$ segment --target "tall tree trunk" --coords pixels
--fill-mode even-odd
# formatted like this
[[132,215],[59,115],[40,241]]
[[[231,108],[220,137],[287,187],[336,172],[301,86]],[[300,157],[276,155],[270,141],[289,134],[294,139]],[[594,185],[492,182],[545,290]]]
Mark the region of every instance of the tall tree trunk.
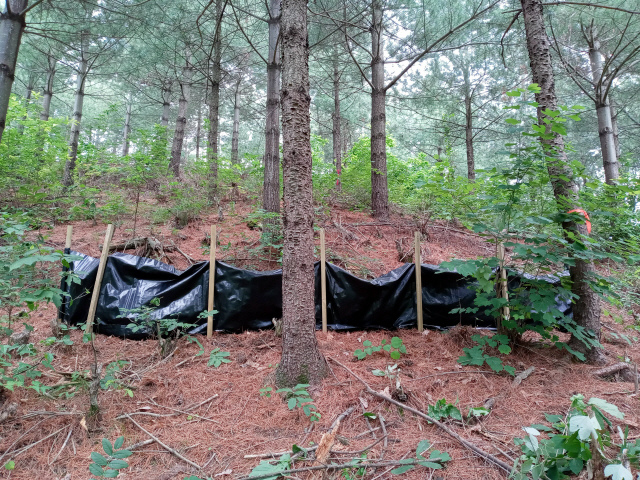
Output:
[[129,154],[130,141],[129,138],[131,130],[132,99],[130,94],[128,94],[126,102],[126,110],[124,126],[123,131],[123,139],[122,156],[125,157]]
[[25,93],[25,114],[22,118],[21,122],[18,126],[19,133],[22,135],[24,134],[24,123],[28,117],[28,110],[34,87],[37,77],[35,73],[29,73]]
[[319,383],[326,374],[327,368],[326,362],[319,350],[315,334],[313,216],[312,187],[312,162],[310,138],[310,108],[307,21],[307,0],[284,0],[282,6],[282,88],[281,92],[283,133],[284,221],[284,239],[282,268],[283,274],[283,339],[282,358],[276,373],[276,381],[279,386],[293,386],[300,383],[307,384]]
[[239,141],[239,131],[240,109],[240,87],[241,79],[237,79],[236,86],[234,98],[234,116],[233,123],[232,140],[231,163],[235,165],[239,163],[238,155]]
[[50,53],[48,56],[48,65],[46,74],[45,85],[43,92],[43,101],[42,110],[40,116],[40,120],[46,121],[49,119],[51,102],[53,94],[54,78],[55,77],[57,61]]
[[[619,165],[619,160],[621,153],[621,149],[619,141],[619,132],[617,120],[617,111],[614,100],[609,97],[610,107],[610,112],[612,124],[613,132],[614,143],[616,156],[616,160],[618,160]],[[608,96],[611,97],[611,95]]]
[[200,157],[200,140],[201,132],[202,114],[201,107],[199,104],[198,111],[197,119],[196,138],[195,137],[196,145],[196,162],[198,162]]
[[193,73],[190,63],[191,59],[189,55],[187,59],[187,64],[183,71],[181,81],[180,79],[181,94],[179,101],[178,113],[172,147],[171,154],[170,168],[176,178],[180,178],[180,166],[182,154],[185,130],[187,120],[188,104],[190,96],[191,81]]
[[208,114],[209,122],[209,129],[207,139],[207,160],[209,168],[208,191],[208,201],[214,204],[217,200],[218,174],[218,146],[219,124],[219,99],[221,76],[221,18],[223,14],[223,0],[216,0],[216,31],[214,36],[213,49],[213,57],[210,61],[210,89],[208,93],[208,102],[209,110]]
[[469,182],[475,182],[476,178],[475,169],[475,164],[473,138],[473,122],[472,99],[468,66],[464,65],[463,69],[465,104],[465,116],[466,120],[465,127],[465,134],[466,152],[468,172],[468,178]]
[[161,93],[163,102],[163,107],[160,125],[168,128],[169,121],[171,101],[171,95],[172,81],[168,80],[163,82],[162,89]]
[[[558,104],[556,94],[549,39],[546,34],[541,0],[521,0],[525,27],[527,45],[532,73],[532,81],[540,86],[540,92],[535,95],[538,105],[538,123],[542,126],[545,116],[543,109],[557,110]],[[547,166],[557,204],[560,211],[564,212],[579,206],[578,188],[573,178],[573,173],[566,156],[563,137],[556,133],[551,139],[543,141],[543,146],[547,152]],[[587,283],[587,279],[594,271],[593,262],[575,258],[575,265],[569,268],[572,282],[572,291],[577,297],[573,306],[573,317],[576,324],[592,332],[599,338],[600,334],[600,299]],[[573,348],[584,353],[590,363],[600,361],[601,353],[597,348],[587,349],[585,345],[574,337],[571,342]],[[583,235],[587,234],[586,225],[573,222],[564,222],[563,227],[568,239],[577,232]]]
[[88,72],[88,63],[86,55],[87,51],[88,36],[88,32],[83,31],[81,34],[80,51],[80,67],[77,73],[76,90],[74,100],[74,106],[68,151],[68,157],[65,166],[63,178],[63,185],[68,187],[73,184],[73,176],[75,169],[79,139],[81,128],[81,122],[83,110],[84,94],[85,83]]
[[337,175],[336,190],[341,191],[341,181],[342,159],[341,150],[342,146],[341,131],[340,89],[340,76],[337,61],[337,48],[334,48],[333,72],[334,104],[332,139],[333,147],[333,154]]
[[589,54],[593,80],[595,88],[595,104],[597,115],[599,136],[601,147],[606,184],[614,184],[619,177],[619,166],[616,155],[614,135],[610,108],[608,98],[604,97],[606,91],[607,85],[602,82],[602,73],[603,67],[600,51],[600,44],[594,34],[589,46]]
[[20,14],[27,6],[28,0],[7,0],[5,9],[0,18],[0,143],[5,127],[8,108],[18,55],[22,34],[25,27],[25,15]]
[[[269,36],[267,72],[267,93],[265,135],[264,175],[263,204],[263,210],[268,213],[280,214],[280,153],[279,149],[280,131],[280,92],[281,58],[280,40],[279,42],[281,14],[280,10],[281,0],[271,0],[270,5],[268,26],[269,30]],[[267,219],[264,223],[266,233],[270,235],[275,234],[277,219]]]
[[372,47],[371,76],[372,89],[371,98],[372,104],[371,117],[371,203],[374,217],[383,220],[389,217],[387,174],[386,137],[386,92],[384,82],[385,69],[384,64],[383,25],[383,13],[381,0],[374,0],[372,6],[373,24],[371,29]]

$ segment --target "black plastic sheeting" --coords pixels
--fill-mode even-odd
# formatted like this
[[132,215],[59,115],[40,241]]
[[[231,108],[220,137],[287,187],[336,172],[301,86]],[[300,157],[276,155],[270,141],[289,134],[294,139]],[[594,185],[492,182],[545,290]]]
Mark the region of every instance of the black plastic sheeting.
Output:
[[[149,304],[152,299],[159,298],[161,303],[152,316],[156,318],[174,318],[182,322],[198,324],[190,333],[198,333],[206,330],[206,319],[197,318],[200,313],[207,310],[209,271],[209,262],[201,262],[182,271],[156,260],[120,253],[116,253],[108,258],[99,297],[95,322],[97,331],[104,334],[130,338],[144,338],[146,333],[134,333],[127,327],[136,315],[126,312]],[[374,280],[363,280],[332,264],[326,263],[327,315],[328,327],[332,329],[384,329],[415,328],[417,323],[415,276],[415,264],[406,264]],[[216,260],[215,285],[215,301],[214,330],[229,332],[271,328],[273,319],[282,317],[282,270],[260,272],[244,270]],[[495,319],[484,314],[450,313],[453,308],[472,307],[475,296],[473,280],[454,272],[441,271],[437,266],[423,264],[421,268],[423,307],[423,322],[426,327],[445,328],[459,324],[477,327],[495,327]],[[72,268],[80,278],[80,283],[63,284],[63,289],[70,294],[70,300],[64,302],[60,310],[61,318],[70,325],[86,322],[99,260],[76,252],[70,252],[83,258],[72,263]],[[315,296],[317,329],[321,327],[320,263],[315,263]],[[565,313],[570,313],[570,303],[559,301],[558,308]],[[521,282],[510,273],[510,287]],[[550,282],[557,282],[558,278],[548,278]]]

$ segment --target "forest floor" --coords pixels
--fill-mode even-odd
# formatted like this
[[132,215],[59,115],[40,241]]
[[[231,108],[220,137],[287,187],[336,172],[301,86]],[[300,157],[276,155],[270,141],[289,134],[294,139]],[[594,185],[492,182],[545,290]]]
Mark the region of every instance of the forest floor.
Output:
[[[200,473],[155,442],[136,449],[119,478],[135,480],[160,479],[182,479],[191,474],[231,480],[246,476],[261,460],[244,456],[287,451],[295,444],[305,447],[316,444],[338,416],[352,405],[356,410],[342,421],[339,434],[349,440],[348,445],[334,444],[333,451],[360,451],[382,437],[379,420],[369,420],[375,431],[370,433],[363,411],[382,415],[388,434],[387,447],[381,442],[370,448],[368,458],[391,460],[412,457],[419,441],[427,438],[435,449],[448,452],[452,459],[446,469],[433,472],[420,466],[402,475],[409,479],[483,479],[506,478],[506,474],[422,419],[365,392],[363,385],[332,361],[332,372],[320,386],[309,389],[322,418],[309,434],[309,421],[299,410],[290,411],[279,395],[260,397],[259,390],[268,385],[281,353],[280,340],[273,331],[249,331],[239,334],[214,333],[212,340],[199,336],[206,352],[198,357],[198,345],[181,342],[173,355],[161,362],[155,340],[133,341],[99,335],[95,341],[99,363],[128,360],[120,379],[134,388],[132,398],[122,389],[100,392],[101,413],[96,421],[88,418],[88,393],[84,390],[67,399],[50,399],[30,390],[17,390],[9,400],[19,404],[16,416],[0,424],[0,453],[34,445],[15,457],[9,452],[0,462],[15,460],[15,470],[0,472],[0,477],[15,480],[47,479],[89,480],[90,452],[102,451],[100,441],[125,436],[125,447],[151,438],[129,419],[119,417],[128,413],[144,429],[194,463],[207,466]],[[572,394],[603,398],[617,405],[624,414],[632,439],[640,436],[640,404],[632,383],[612,382],[593,376],[594,367],[573,361],[567,353],[526,337],[504,361],[521,371],[533,366],[536,370],[516,388],[512,387],[512,377],[475,367],[463,367],[456,362],[464,347],[472,347],[473,328],[457,327],[448,332],[404,330],[397,332],[317,332],[317,340],[324,355],[346,365],[379,392],[389,385],[388,380],[371,374],[371,369],[384,369],[391,361],[380,353],[355,362],[353,353],[367,339],[376,344],[397,334],[408,348],[399,363],[407,404],[424,412],[440,398],[456,404],[463,414],[493,397],[496,401],[489,415],[473,426],[450,420],[448,426],[464,438],[509,464],[519,453],[512,440],[523,435],[522,427],[545,422],[544,413],[566,414]],[[388,225],[377,224],[365,213],[333,209],[331,215],[318,218],[315,226],[326,226],[328,259],[362,277],[378,276],[401,265],[395,240],[402,241],[404,251],[412,251],[415,222],[409,217],[394,215]],[[259,247],[260,232],[246,226],[250,205],[238,202],[233,213],[225,212],[225,221],[219,224],[217,214],[203,215],[181,230],[149,223],[144,208],[135,236],[151,235],[165,242],[173,242],[195,260],[209,259],[202,245],[212,223],[218,224],[220,246],[217,258],[243,268],[274,269],[280,265]],[[438,264],[448,259],[494,255],[495,247],[461,227],[432,222],[422,246],[424,263]],[[73,331],[73,346],[56,345],[51,347],[57,372],[71,372],[90,368],[94,354],[90,346],[82,343],[80,332]],[[640,346],[612,338],[608,332],[623,333],[624,326],[603,315],[605,348],[610,364],[622,357],[640,359]],[[106,226],[74,221],[73,249],[97,257]],[[31,341],[38,342],[52,335],[48,321],[55,317],[55,307],[47,306],[34,313],[31,323],[35,326]],[[230,352],[231,363],[215,368],[206,366],[212,348]],[[59,225],[45,232],[48,244],[63,247],[66,225]],[[127,219],[115,232],[114,243],[132,238],[132,219]],[[365,475],[368,480],[393,477],[384,467]],[[168,255],[178,269],[188,266],[187,259],[177,252]],[[53,384],[68,380],[52,372],[42,383]],[[292,479],[320,478],[316,472],[287,478]],[[349,459],[354,456],[332,453],[333,458]],[[308,466],[310,462],[297,462],[296,466]],[[621,313],[611,306],[610,313]]]

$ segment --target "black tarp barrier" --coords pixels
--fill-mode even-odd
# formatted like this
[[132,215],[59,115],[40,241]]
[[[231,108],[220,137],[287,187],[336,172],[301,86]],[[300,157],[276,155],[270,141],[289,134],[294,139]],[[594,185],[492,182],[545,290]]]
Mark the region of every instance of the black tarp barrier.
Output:
[[[160,298],[160,304],[153,314],[153,318],[174,318],[182,322],[198,324],[190,333],[198,333],[206,330],[206,319],[197,319],[198,315],[207,309],[209,270],[209,262],[201,262],[182,271],[156,260],[116,252],[108,258],[98,301],[95,322],[98,333],[131,338],[144,338],[144,333],[134,333],[127,327],[133,315],[126,311],[148,305],[153,298]],[[327,262],[327,322],[330,329],[386,329],[411,328],[417,325],[415,274],[415,264],[406,264],[374,280],[363,280],[332,264]],[[260,272],[244,270],[216,260],[215,285],[215,301],[214,330],[234,332],[250,329],[263,329],[272,327],[272,319],[282,317],[282,271],[278,270]],[[437,266],[422,264],[423,324],[428,327],[445,328],[460,324],[478,327],[494,327],[496,320],[484,314],[450,313],[453,308],[472,307],[475,296],[473,280],[454,272],[441,271]],[[63,289],[71,296],[60,309],[61,318],[69,324],[78,324],[86,321],[99,260],[76,252],[71,253],[83,258],[72,263],[72,268],[80,278],[80,283],[63,284]],[[315,263],[316,325],[321,328],[320,263]],[[520,281],[510,273],[510,285],[518,286]],[[568,312],[571,305],[559,303],[561,311]]]

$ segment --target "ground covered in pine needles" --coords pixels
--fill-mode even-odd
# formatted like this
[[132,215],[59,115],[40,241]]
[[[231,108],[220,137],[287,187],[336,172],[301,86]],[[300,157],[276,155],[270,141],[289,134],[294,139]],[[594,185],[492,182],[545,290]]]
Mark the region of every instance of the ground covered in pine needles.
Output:
[[[403,478],[485,479],[506,478],[506,474],[421,417],[367,393],[364,386],[337,363],[330,360],[331,372],[322,384],[309,390],[322,417],[309,432],[310,422],[299,409],[291,411],[280,396],[260,397],[260,389],[272,384],[272,374],[281,356],[280,339],[271,331],[253,331],[236,334],[215,333],[211,340],[199,336],[206,352],[198,357],[199,346],[183,342],[165,361],[160,358],[155,340],[137,341],[101,336],[95,342],[99,362],[105,365],[118,359],[129,362],[118,377],[121,384],[131,386],[132,397],[122,388],[99,392],[100,414],[91,418],[86,388],[67,399],[50,399],[30,390],[18,390],[5,400],[18,403],[17,413],[0,425],[0,464],[13,458],[16,470],[0,472],[0,477],[16,480],[47,479],[88,480],[91,451],[101,451],[101,439],[125,438],[124,447],[151,439],[149,433],[184,459],[155,442],[136,447],[119,479],[182,479],[190,475],[233,480],[243,477],[270,454],[287,451],[295,444],[304,447],[316,446],[338,416],[350,407],[355,409],[342,420],[329,460],[346,462],[368,448],[367,459],[389,461],[413,457],[418,442],[427,438],[435,449],[448,453],[452,459],[444,470],[433,471],[420,466],[404,474]],[[633,439],[640,435],[640,405],[633,384],[596,378],[593,367],[575,362],[566,353],[539,343],[533,336],[525,338],[504,361],[520,372],[535,366],[533,373],[516,387],[511,376],[476,367],[463,367],[456,362],[464,347],[472,347],[473,328],[458,327],[448,332],[406,330],[316,334],[323,355],[345,365],[377,391],[395,391],[395,384],[370,372],[394,364],[387,354],[378,353],[356,362],[352,353],[368,339],[376,344],[395,335],[401,337],[408,351],[398,362],[406,405],[424,412],[440,398],[456,404],[463,414],[493,398],[492,412],[474,425],[449,419],[446,425],[472,444],[510,464],[519,453],[512,440],[523,435],[522,427],[545,422],[544,413],[566,414],[572,394],[603,398],[621,408]],[[410,251],[416,223],[412,219],[395,215],[387,225],[376,224],[365,213],[338,211],[318,222],[327,228],[328,259],[361,276],[378,276],[401,264],[397,240]],[[258,250],[260,231],[248,228],[244,215],[250,206],[240,206],[219,225],[221,249],[218,257],[244,268],[278,268],[275,257]],[[494,247],[459,226],[435,223],[426,229],[422,262],[436,264],[453,257],[464,258],[493,254]],[[207,259],[205,236],[217,216],[204,216],[181,230],[140,221],[137,234],[152,235],[164,242],[171,241],[195,260]],[[75,345],[51,347],[57,372],[41,380],[50,385],[70,382],[65,372],[88,370],[95,353],[76,330],[71,335]],[[640,347],[611,337],[609,331],[623,332],[623,326],[604,316],[607,359],[613,364],[620,357],[640,358]],[[106,228],[76,221],[72,249],[96,256]],[[51,305],[34,313],[34,343],[51,336],[49,321],[56,313]],[[230,352],[231,363],[215,368],[207,366],[210,351],[215,348]],[[46,232],[49,244],[64,245],[64,224]],[[392,478],[388,467],[366,472],[366,480]],[[130,239],[133,233],[124,226],[116,231],[114,242]],[[178,269],[188,266],[188,260],[177,252],[169,256]],[[304,472],[287,477],[294,480],[323,477],[320,472]],[[313,461],[299,461],[295,467],[313,466]],[[388,441],[381,441],[383,417]],[[378,419],[366,419],[364,411],[378,415]],[[205,467],[199,472],[185,460]]]

